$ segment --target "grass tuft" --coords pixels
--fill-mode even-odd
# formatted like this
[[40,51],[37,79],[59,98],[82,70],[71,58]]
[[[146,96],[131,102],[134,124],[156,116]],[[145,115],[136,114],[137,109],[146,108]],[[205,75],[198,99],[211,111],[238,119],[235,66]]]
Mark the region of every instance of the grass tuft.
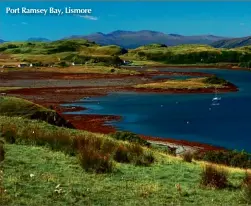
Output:
[[191,163],[193,159],[193,154],[190,152],[186,152],[182,155],[183,161]]
[[201,176],[201,185],[208,187],[210,187],[218,189],[222,189],[227,187],[228,185],[228,175],[226,171],[224,169],[215,167],[215,166],[210,165],[206,165],[203,169]]
[[248,204],[250,204],[251,202],[251,174],[247,172],[246,171],[245,176],[242,183],[242,190],[243,188],[242,192],[244,201]]
[[101,150],[102,140],[98,139],[92,139],[94,138],[90,139],[86,139],[84,140],[82,139],[78,141],[78,147],[79,157],[80,163],[84,170],[88,172],[103,173],[112,172],[113,168],[112,157],[111,159],[111,154],[99,150]]

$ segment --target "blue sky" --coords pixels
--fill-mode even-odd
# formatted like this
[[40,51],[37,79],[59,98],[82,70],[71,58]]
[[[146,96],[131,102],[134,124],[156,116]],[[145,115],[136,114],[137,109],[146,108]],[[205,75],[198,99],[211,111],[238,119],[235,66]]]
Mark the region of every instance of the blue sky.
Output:
[[[238,37],[251,35],[251,2],[218,2],[214,1],[210,2],[140,2],[72,2],[0,2],[0,39],[11,41],[14,40],[25,40],[31,37],[42,37],[54,40],[73,35],[83,35],[98,32],[108,33],[117,30],[129,30],[133,31],[142,30],[152,30],[167,33],[173,33],[185,35],[194,35],[209,34],[223,36]],[[70,7],[77,8],[89,8],[93,10],[90,16],[65,15],[59,16],[45,15],[27,15],[23,14],[15,15],[6,14],[5,9],[7,7],[16,8],[20,7],[35,8],[47,8],[52,7],[61,8]]]

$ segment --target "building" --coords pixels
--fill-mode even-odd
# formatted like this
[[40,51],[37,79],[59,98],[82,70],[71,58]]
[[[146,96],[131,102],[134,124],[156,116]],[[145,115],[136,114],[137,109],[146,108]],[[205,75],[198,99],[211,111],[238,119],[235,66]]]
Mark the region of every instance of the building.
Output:
[[123,64],[126,65],[128,65],[132,63],[132,61],[123,60]]

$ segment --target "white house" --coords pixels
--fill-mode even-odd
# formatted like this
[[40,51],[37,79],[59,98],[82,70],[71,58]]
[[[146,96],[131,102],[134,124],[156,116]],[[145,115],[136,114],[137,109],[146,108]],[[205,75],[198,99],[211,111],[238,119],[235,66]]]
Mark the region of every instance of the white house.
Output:
[[131,61],[123,60],[123,64],[126,65],[131,64],[129,63],[133,63]]

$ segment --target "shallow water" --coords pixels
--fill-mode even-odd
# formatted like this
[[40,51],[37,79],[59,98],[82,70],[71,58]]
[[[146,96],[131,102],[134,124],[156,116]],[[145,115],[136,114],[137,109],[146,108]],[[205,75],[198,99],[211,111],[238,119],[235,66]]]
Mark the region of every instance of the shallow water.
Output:
[[86,107],[90,109],[74,113],[91,114],[110,114],[122,116],[122,121],[110,123],[120,130],[128,130],[137,133],[151,136],[162,137],[168,137],[185,140],[212,144],[225,147],[231,149],[245,150],[251,152],[251,72],[247,71],[237,71],[209,69],[168,69],[165,71],[180,71],[213,73],[230,81],[238,86],[240,90],[239,92],[219,94],[222,99],[219,106],[211,106],[213,94],[141,94],[129,92],[125,93],[113,93],[103,97],[92,98],[90,102],[86,101],[82,103],[72,104],[70,105]]

